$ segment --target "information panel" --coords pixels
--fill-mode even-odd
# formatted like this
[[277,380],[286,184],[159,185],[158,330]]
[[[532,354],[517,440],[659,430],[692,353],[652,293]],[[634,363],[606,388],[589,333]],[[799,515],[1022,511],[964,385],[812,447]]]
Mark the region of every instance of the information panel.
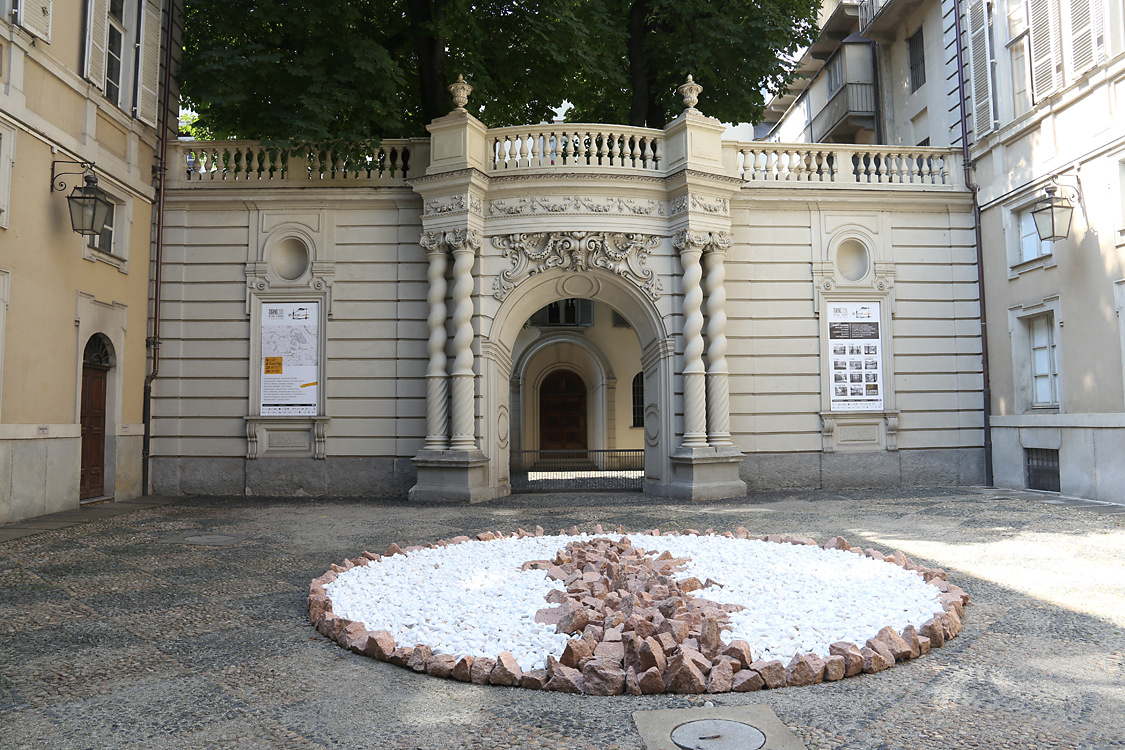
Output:
[[261,319],[261,349],[262,353],[260,415],[318,415],[318,376],[319,350],[318,331],[319,319],[318,302],[290,303],[275,303],[263,303]]
[[832,387],[830,403],[832,411],[882,411],[884,407],[884,382],[880,302],[847,302],[834,301],[828,303],[829,352]]

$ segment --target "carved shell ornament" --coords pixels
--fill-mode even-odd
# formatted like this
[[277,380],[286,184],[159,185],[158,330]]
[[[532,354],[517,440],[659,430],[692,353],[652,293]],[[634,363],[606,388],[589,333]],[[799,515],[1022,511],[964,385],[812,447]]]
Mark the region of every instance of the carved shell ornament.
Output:
[[513,264],[511,268],[500,273],[493,283],[495,299],[503,301],[515,287],[534,275],[555,268],[567,271],[584,272],[592,268],[599,268],[613,273],[631,282],[652,300],[657,300],[664,289],[654,271],[645,267],[648,256],[661,240],[657,236],[635,233],[579,232],[541,232],[500,235],[492,237],[492,244]]

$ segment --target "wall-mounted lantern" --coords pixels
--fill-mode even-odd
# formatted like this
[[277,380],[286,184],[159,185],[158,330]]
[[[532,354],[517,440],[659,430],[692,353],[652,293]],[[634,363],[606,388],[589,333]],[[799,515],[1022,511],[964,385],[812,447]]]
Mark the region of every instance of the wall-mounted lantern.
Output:
[[1069,198],[1055,195],[1057,191],[1057,185],[1052,184],[1046,187],[1045,191],[1046,195],[1036,203],[1032,213],[1038,235],[1041,241],[1049,241],[1064,240],[1068,236],[1074,208]]
[[[99,188],[97,178],[93,170],[94,162],[60,161],[52,161],[51,192],[66,190],[66,182],[58,178],[64,175],[83,174],[84,184],[75,187],[67,198],[73,231],[82,235],[96,236],[101,234],[113,204],[104,191]],[[56,165],[61,164],[77,164],[82,168],[83,172],[56,172]]]

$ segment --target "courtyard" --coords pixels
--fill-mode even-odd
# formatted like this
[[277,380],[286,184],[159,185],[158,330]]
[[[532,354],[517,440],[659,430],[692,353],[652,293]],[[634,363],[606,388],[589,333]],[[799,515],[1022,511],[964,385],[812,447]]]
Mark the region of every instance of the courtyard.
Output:
[[[773,492],[711,503],[670,502],[637,494],[523,495],[474,506],[419,505],[403,501],[238,497],[141,498],[133,503],[110,503],[0,527],[0,746],[7,748],[226,748],[370,747],[385,750],[464,748],[580,748],[639,750],[645,746],[631,716],[634,711],[760,704],[769,707],[807,748],[1125,748],[1125,508],[1050,495],[975,488],[929,488],[891,491]],[[921,564],[940,567],[972,597],[960,636],[933,653],[884,672],[808,687],[706,696],[595,697],[474,685],[437,679],[344,651],[310,627],[305,606],[309,581],[343,558],[465,534],[531,528],[592,530],[595,524],[626,530],[747,527],[752,535],[793,534],[824,541],[836,534],[887,553],[899,548]]]

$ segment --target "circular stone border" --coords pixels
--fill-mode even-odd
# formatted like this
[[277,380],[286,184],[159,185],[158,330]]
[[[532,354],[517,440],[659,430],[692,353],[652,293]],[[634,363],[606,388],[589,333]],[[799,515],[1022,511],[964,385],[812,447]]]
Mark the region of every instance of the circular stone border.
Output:
[[[549,655],[546,670],[523,671],[506,650],[495,659],[435,653],[426,645],[402,646],[387,630],[368,631],[364,624],[337,616],[325,587],[348,569],[381,561],[383,557],[471,542],[469,536],[459,536],[429,544],[401,547],[393,542],[382,556],[365,551],[359,558],[347,559],[310,583],[308,615],[316,630],[350,651],[431,675],[484,685],[500,685],[596,695],[628,694],[741,692],[812,684],[882,671],[941,646],[961,632],[964,607],[970,602],[967,592],[947,582],[945,570],[917,565],[900,550],[888,556],[872,548],[852,547],[844,537],[833,537],[821,546],[812,538],[775,535],[752,537],[744,526],[718,536],[783,544],[818,546],[861,555],[913,571],[940,592],[935,602],[943,609],[917,629],[909,624],[900,632],[889,626],[883,627],[862,646],[843,641],[832,643],[826,660],[813,653],[795,653],[788,665],[779,660],[753,661],[748,643],[737,639],[726,645],[719,637],[725,606],[695,598],[690,592],[700,590],[698,579],[671,580],[675,567],[659,578],[682,603],[702,604],[698,626],[689,633],[672,634],[676,645],[622,630],[622,624],[606,629],[620,639],[625,655],[615,663],[592,653],[605,633],[583,628],[586,618],[563,617],[558,632],[577,633],[559,661]],[[586,544],[623,553],[632,545],[614,542],[598,524]],[[657,529],[639,532],[640,536],[693,536],[716,535],[712,529],[661,532]],[[613,579],[612,563],[603,561],[600,580],[607,585],[625,578],[621,572]],[[516,538],[545,536],[542,528],[537,526],[533,533],[520,529],[507,537]],[[501,532],[482,532],[475,539],[484,542],[505,538]],[[563,567],[547,573],[558,581],[570,572]],[[559,535],[579,536],[577,526]],[[627,533],[619,525],[616,534]]]

